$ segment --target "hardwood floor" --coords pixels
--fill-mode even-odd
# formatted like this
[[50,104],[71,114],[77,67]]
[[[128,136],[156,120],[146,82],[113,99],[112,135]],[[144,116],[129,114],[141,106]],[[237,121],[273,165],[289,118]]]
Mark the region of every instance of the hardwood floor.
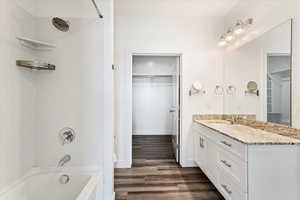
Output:
[[[131,169],[115,169],[115,182],[116,200],[195,200],[224,200],[218,192],[202,171],[198,168],[182,168],[175,162],[174,155],[169,154],[172,147],[169,137],[148,137],[133,137],[133,165]],[[151,142],[156,141],[156,143],[148,143]]]
[[133,159],[145,159],[152,160],[171,159],[175,159],[172,144],[172,139],[170,135],[161,135],[147,136],[135,135],[134,134],[132,143],[133,143],[132,151],[133,153]]

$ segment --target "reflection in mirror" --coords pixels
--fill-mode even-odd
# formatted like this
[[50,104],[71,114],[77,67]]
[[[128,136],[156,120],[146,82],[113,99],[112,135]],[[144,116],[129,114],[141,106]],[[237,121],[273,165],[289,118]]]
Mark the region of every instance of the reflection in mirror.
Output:
[[268,54],[267,83],[267,121],[281,124],[286,125],[290,125],[290,106],[291,108],[290,101],[291,69],[290,62],[291,58],[289,54]]
[[[292,30],[292,19],[278,26],[256,39],[236,49],[226,49],[225,58],[224,60],[225,64],[224,79],[227,86],[235,86],[236,92],[232,95],[224,95],[224,114],[256,114],[257,120],[270,122],[285,125],[292,125],[291,116],[291,74],[292,68],[291,64],[292,54],[291,50]],[[256,92],[250,92],[248,87],[250,82],[256,84]]]

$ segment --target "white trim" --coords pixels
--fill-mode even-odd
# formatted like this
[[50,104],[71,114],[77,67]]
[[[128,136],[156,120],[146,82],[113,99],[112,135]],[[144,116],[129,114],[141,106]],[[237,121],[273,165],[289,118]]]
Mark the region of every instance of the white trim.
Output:
[[190,160],[181,160],[183,161],[179,164],[183,167],[197,167],[197,166],[193,159],[188,159]]
[[164,130],[166,131],[154,132],[139,132],[133,131],[133,135],[172,135],[172,130]]
[[256,119],[258,120],[265,121],[266,123],[267,119],[267,75],[268,61],[268,57],[269,53],[268,53],[263,50],[261,51],[262,59],[262,66],[263,66],[261,70],[261,85],[260,89],[261,101],[260,105],[261,107],[261,119]]
[[130,160],[127,161],[123,160],[118,160],[115,164],[115,168],[131,168],[132,166],[132,164]]
[[[124,54],[126,55],[125,62],[128,65],[125,65],[128,70],[129,74],[127,73],[130,77],[128,77],[130,81],[129,94],[130,101],[128,102],[131,102],[129,106],[130,112],[128,116],[128,120],[130,124],[129,126],[130,128],[130,132],[128,140],[129,142],[127,146],[128,149],[130,154],[129,153],[130,166],[131,168],[132,162],[132,138],[133,132],[132,123],[133,115],[132,117],[133,104],[132,106],[133,98],[132,100],[133,91],[132,74],[133,74],[132,70],[133,62],[133,56],[171,56],[178,57],[180,58],[179,75],[181,80],[180,83],[181,93],[179,98],[181,103],[180,106],[181,117],[180,122],[180,138],[182,138],[182,107],[183,93],[182,91],[183,87],[182,82],[183,84],[182,78],[183,64],[182,66],[183,55],[182,53],[178,53],[178,51],[161,51],[157,52],[153,51],[137,50],[131,50],[133,51],[128,51]],[[124,164],[122,160],[120,164],[116,164],[116,166],[122,166],[116,168],[125,168],[123,167],[124,165],[126,169],[127,168],[129,163],[125,164]],[[182,155],[182,145],[180,145],[180,158],[179,162],[181,165]],[[120,161],[116,162],[119,163]]]
[[[267,122],[267,82],[268,64],[268,57],[271,56],[291,56],[291,54],[289,53],[285,53],[267,52],[263,50],[262,51],[262,67],[263,65],[261,72],[262,72],[261,79],[261,87],[260,91],[261,97],[261,113],[262,119],[257,119],[260,120]],[[292,97],[292,94],[291,95]]]
[[111,199],[114,191],[114,155],[113,157],[114,149],[114,89],[113,84],[114,86],[113,70],[112,70],[114,50],[113,48],[114,34],[114,0],[108,0],[102,2],[103,15],[106,16],[101,20],[103,20],[104,38],[104,57],[103,66],[104,64],[103,74],[98,74],[104,77],[103,84],[104,82],[103,94],[104,98],[103,107],[104,118],[103,125],[103,141],[102,149],[98,151],[102,152],[101,158],[101,162],[103,169],[103,185],[102,192],[103,190],[102,198],[97,198],[97,200],[104,199]]

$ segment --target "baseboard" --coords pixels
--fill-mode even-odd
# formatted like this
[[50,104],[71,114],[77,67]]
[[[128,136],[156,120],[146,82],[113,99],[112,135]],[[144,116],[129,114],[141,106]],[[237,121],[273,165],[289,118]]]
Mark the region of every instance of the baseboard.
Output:
[[132,164],[130,161],[118,160],[117,162],[116,160],[115,167],[116,168],[131,168]]
[[151,135],[155,136],[158,135],[172,135],[172,132],[155,132],[151,133],[153,132],[149,133],[137,132],[133,132],[133,135],[146,135],[144,136]]
[[195,164],[194,160],[190,159],[192,160],[184,160],[180,162],[180,165],[183,167],[197,167],[196,162]]

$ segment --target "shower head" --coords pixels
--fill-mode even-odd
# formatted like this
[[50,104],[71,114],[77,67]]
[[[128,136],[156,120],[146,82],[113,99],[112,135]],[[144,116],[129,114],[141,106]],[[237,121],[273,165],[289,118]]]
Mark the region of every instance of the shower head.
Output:
[[69,27],[69,22],[66,21],[60,18],[56,17],[55,16],[52,20],[52,24],[59,30],[63,32],[65,32],[69,31],[70,25]]

